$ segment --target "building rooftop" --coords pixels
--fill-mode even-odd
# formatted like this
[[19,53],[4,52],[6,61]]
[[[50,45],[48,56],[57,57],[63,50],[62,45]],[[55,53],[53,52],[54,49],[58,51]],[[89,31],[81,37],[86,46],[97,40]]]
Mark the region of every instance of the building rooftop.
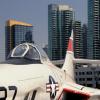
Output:
[[32,24],[24,23],[26,22],[17,21],[13,19],[9,19],[11,20],[7,20],[6,25],[7,26],[8,26],[17,25],[15,24],[19,25],[32,26]]
[[72,9],[69,5],[58,5],[59,12],[60,11],[64,10],[62,11],[66,10],[70,10],[73,11],[73,7]]

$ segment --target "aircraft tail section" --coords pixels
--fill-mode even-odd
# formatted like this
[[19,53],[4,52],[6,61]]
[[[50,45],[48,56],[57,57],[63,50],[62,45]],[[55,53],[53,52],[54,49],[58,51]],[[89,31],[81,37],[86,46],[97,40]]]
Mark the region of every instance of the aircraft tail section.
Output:
[[73,82],[74,80],[74,74],[73,61],[74,56],[73,49],[73,29],[71,35],[72,36],[70,36],[67,50],[64,64],[62,68],[62,70],[64,70],[68,78],[68,75],[70,77]]

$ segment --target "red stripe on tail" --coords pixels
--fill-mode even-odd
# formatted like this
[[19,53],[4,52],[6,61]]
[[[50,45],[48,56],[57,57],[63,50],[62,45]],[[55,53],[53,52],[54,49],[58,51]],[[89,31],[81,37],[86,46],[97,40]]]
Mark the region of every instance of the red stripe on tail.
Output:
[[71,37],[69,40],[68,47],[67,51],[69,51],[73,52],[73,41]]

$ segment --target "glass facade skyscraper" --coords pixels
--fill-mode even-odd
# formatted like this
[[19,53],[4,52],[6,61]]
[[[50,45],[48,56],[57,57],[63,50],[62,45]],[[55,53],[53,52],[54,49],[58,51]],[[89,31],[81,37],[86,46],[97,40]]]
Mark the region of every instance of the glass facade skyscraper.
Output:
[[83,50],[83,57],[82,58],[86,59],[87,57],[87,26],[88,25],[84,24],[82,26],[82,38]]
[[100,59],[100,0],[88,0],[88,32],[87,36],[88,40],[87,38],[88,42],[87,40],[88,46],[87,44],[88,50],[88,58],[93,59]]
[[82,40],[83,36],[82,38],[81,26],[81,22],[79,21],[74,21],[73,25],[74,33],[74,54],[75,58],[83,58],[83,42]]
[[49,57],[51,60],[55,60],[64,59],[65,57],[67,46],[68,40],[71,33],[72,26],[73,14],[73,9],[67,5],[59,5],[55,4],[51,4],[49,5],[48,6],[48,51]]
[[26,24],[28,23],[21,22],[14,20],[9,20],[6,22],[5,33],[5,56],[7,60],[7,57],[11,50],[17,45],[23,42],[32,42],[33,41],[32,38],[33,34],[32,36],[33,26],[30,24]]

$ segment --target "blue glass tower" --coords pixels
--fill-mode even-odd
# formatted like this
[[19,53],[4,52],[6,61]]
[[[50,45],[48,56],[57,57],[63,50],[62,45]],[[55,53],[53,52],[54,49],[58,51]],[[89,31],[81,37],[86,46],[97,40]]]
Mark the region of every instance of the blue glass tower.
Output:
[[88,58],[93,59],[100,59],[100,0],[88,0],[88,35],[87,33],[88,42],[87,40],[88,46],[87,44],[88,50]]
[[10,52],[15,46],[23,42],[33,42],[32,38],[33,34],[32,36],[33,26],[30,24],[26,24],[28,23],[21,22],[14,20],[8,20],[6,23],[6,25],[5,30],[6,28],[5,37],[5,55],[6,57],[5,57],[7,60],[7,57]]
[[65,57],[67,47],[68,39],[70,35],[72,27],[73,13],[73,9],[67,5],[60,5],[54,4],[50,4],[48,7],[48,49],[49,57],[51,60],[55,60],[64,59]]

